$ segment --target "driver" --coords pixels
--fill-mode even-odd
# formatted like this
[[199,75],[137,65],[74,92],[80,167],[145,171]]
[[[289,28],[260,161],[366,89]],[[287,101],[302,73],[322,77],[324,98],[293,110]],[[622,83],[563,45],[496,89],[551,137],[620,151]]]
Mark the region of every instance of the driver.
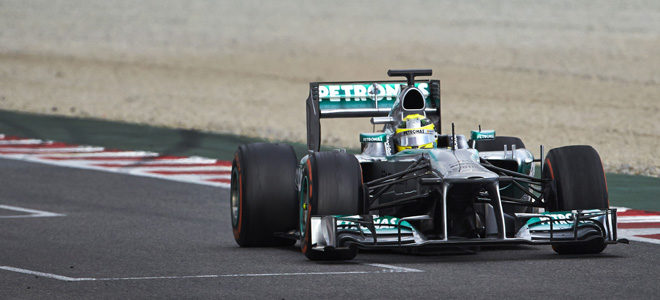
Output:
[[396,128],[394,140],[397,152],[407,149],[434,148],[437,146],[437,135],[434,124],[427,118],[419,114],[412,114],[405,117],[399,126]]

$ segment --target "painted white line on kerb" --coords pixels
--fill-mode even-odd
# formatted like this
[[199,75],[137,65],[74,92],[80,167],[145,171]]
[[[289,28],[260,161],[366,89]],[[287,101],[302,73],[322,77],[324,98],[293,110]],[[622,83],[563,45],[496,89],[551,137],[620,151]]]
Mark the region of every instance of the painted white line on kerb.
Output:
[[29,213],[30,214],[24,215],[1,216],[0,218],[28,218],[47,217],[51,217],[66,216],[63,214],[55,213],[44,211],[19,207],[6,205],[0,205],[0,209]]
[[[71,161],[49,160],[41,159],[37,156],[27,156],[19,158],[21,160],[46,164],[72,168],[93,170],[134,175],[144,177],[158,178],[167,180],[190,183],[202,185],[214,186],[224,188],[229,188],[230,184],[226,183],[210,182],[196,179],[192,179],[188,177],[181,178],[168,175],[163,175],[140,172],[133,173],[127,170],[126,172],[116,171],[108,168],[96,166],[88,161],[84,161],[80,163],[72,163]],[[14,157],[6,156],[8,158],[12,158]],[[93,162],[98,164],[98,161]],[[1,154],[0,157],[4,157]]]
[[339,275],[362,274],[395,273],[418,272],[425,272],[417,269],[400,267],[382,264],[360,264],[380,268],[382,270],[370,271],[342,271],[320,272],[303,272],[281,273],[257,273],[235,274],[219,274],[197,275],[167,276],[126,277],[112,277],[104,278],[82,277],[71,277],[19,268],[8,266],[0,266],[0,269],[8,271],[54,279],[62,281],[76,282],[83,281],[112,281],[135,280],[148,280],[171,279],[211,278],[252,277],[297,276],[322,275]]
[[635,236],[637,235],[625,235],[621,236],[624,237],[628,239],[629,240],[637,242],[642,242],[656,244],[660,245],[660,240],[650,238]]
[[629,217],[631,216],[621,217],[617,217],[617,223],[633,223],[654,222],[660,222],[660,216],[656,216],[651,215],[647,216],[637,216]]
[[640,236],[638,235],[650,235],[659,234],[660,230],[659,228],[636,228],[634,229],[617,229],[617,233],[618,237],[623,237],[633,241],[644,242],[656,244],[660,244],[660,239],[649,238]]
[[146,151],[116,151],[112,152],[92,153],[59,154],[47,155],[49,157],[65,159],[88,158],[106,157],[109,158],[121,157],[136,158],[143,158],[147,160],[155,158],[160,154],[154,152]]
[[26,148],[4,147],[0,147],[0,153],[19,154],[30,154],[47,155],[51,155],[55,156],[64,153],[88,153],[92,152],[97,153],[102,153],[99,151],[104,151],[103,147],[84,146],[82,147],[72,147],[50,148]]
[[0,140],[0,145],[29,145],[48,144],[44,141],[39,139],[21,139],[19,140]]
[[[52,147],[55,142],[36,139],[16,139],[4,140],[6,135],[0,134],[0,157],[59,166],[117,173],[146,177],[225,188],[229,188],[230,170],[230,163],[213,159],[194,156],[190,157],[162,156],[157,153],[149,151],[120,151],[108,150],[103,147],[68,145],[63,143],[61,147]],[[197,164],[190,166],[186,164]],[[210,164],[205,166],[199,164]]]
[[614,206],[610,206],[610,209],[617,209],[617,212],[626,212],[624,211],[630,210],[630,208],[624,207]]
[[[225,175],[193,175],[195,174],[187,175],[169,175],[153,174],[156,175],[162,176],[165,178],[171,178],[172,180],[187,181],[207,180],[208,179],[225,179],[229,180],[231,177],[229,174]],[[132,172],[128,174],[142,175],[142,172]]]
[[143,160],[138,161],[134,160],[107,160],[99,159],[92,162],[88,161],[80,160],[75,161],[81,162],[85,162],[95,164],[113,164],[131,166],[147,166],[151,164],[170,164],[174,165],[191,164],[210,164],[215,163],[219,160],[195,156],[190,157],[165,159],[160,158],[156,159],[150,158],[146,158]]

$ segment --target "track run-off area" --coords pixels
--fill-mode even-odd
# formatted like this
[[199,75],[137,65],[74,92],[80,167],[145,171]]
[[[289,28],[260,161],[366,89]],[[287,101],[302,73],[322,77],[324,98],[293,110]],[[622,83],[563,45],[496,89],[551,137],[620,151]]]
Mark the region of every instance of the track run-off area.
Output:
[[[297,298],[311,296],[335,298],[352,296],[373,297],[437,296],[482,298],[499,295],[574,297],[598,295],[608,297],[657,295],[658,261],[660,254],[660,212],[618,207],[618,234],[632,241],[630,245],[610,245],[603,254],[584,256],[558,256],[548,247],[526,246],[484,249],[475,255],[449,253],[416,255],[393,252],[361,252],[354,262],[317,263],[306,260],[296,247],[268,248],[239,248],[232,239],[229,221],[228,188],[230,180],[231,162],[212,158],[163,155],[155,152],[118,150],[0,134],[0,178],[4,187],[0,193],[0,294],[13,298],[53,297],[59,298],[113,296],[187,298],[222,296],[237,298]],[[624,275],[633,282],[622,288],[619,279]]]

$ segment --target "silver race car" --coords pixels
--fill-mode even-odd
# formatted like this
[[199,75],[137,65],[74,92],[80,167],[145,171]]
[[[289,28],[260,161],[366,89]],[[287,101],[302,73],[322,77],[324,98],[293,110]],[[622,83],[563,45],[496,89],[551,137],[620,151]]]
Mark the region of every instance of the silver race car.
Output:
[[[616,210],[609,208],[607,184],[599,154],[590,146],[568,146],[552,149],[545,155],[540,145],[541,158],[535,159],[519,137],[497,136],[494,130],[473,130],[468,137],[456,134],[453,124],[450,133],[441,131],[440,81],[415,78],[432,75],[431,70],[389,70],[389,77],[406,77],[401,81],[312,82],[306,104],[308,154],[298,159],[291,145],[272,143],[242,144],[236,152],[233,162],[231,181],[231,220],[235,240],[241,247],[291,245],[298,241],[304,255],[313,260],[345,260],[354,258],[359,249],[425,249],[442,248],[474,250],[481,246],[521,244],[549,245],[560,254],[600,253],[610,244],[628,241],[617,238]],[[344,150],[320,151],[321,118],[348,118],[369,116],[375,131],[360,134],[361,154],[350,154]],[[535,170],[536,162],[540,164],[540,173]]]

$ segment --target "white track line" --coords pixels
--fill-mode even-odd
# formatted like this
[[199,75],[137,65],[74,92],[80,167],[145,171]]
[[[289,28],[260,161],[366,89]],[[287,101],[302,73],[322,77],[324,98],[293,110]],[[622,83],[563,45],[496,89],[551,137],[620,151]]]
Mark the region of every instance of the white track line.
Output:
[[147,280],[170,279],[210,278],[245,277],[264,277],[287,276],[323,275],[338,275],[361,274],[394,273],[417,272],[425,272],[417,269],[400,267],[382,264],[360,264],[381,268],[381,270],[373,271],[342,271],[320,272],[303,272],[281,273],[257,273],[235,274],[220,274],[198,275],[163,276],[129,277],[114,277],[104,278],[82,277],[71,277],[54,274],[7,266],[0,266],[0,269],[13,272],[44,277],[64,281],[74,282],[79,281],[111,281],[134,280]]
[[6,205],[0,205],[0,209],[29,213],[31,214],[25,215],[0,216],[0,218],[30,218],[45,217],[49,217],[66,216],[63,214],[61,214],[44,211],[19,207]]
[[381,271],[337,271],[335,272],[309,272],[287,273],[263,273],[241,274],[223,274],[201,275],[168,276],[139,277],[129,277],[107,278],[96,278],[93,280],[104,281],[127,280],[142,280],[165,279],[177,279],[200,278],[212,278],[235,277],[263,277],[286,276],[318,275],[335,275],[358,274],[362,274],[385,273]]
[[372,263],[370,264],[364,264],[367,265],[372,266],[380,268],[389,269],[393,271],[394,272],[425,272],[423,271],[418,269],[401,267],[391,265],[383,264]]
[[0,269],[20,273],[39,276],[63,281],[77,281],[96,280],[93,278],[76,278],[64,276],[48,273],[41,272],[18,268],[7,266],[0,266]]

